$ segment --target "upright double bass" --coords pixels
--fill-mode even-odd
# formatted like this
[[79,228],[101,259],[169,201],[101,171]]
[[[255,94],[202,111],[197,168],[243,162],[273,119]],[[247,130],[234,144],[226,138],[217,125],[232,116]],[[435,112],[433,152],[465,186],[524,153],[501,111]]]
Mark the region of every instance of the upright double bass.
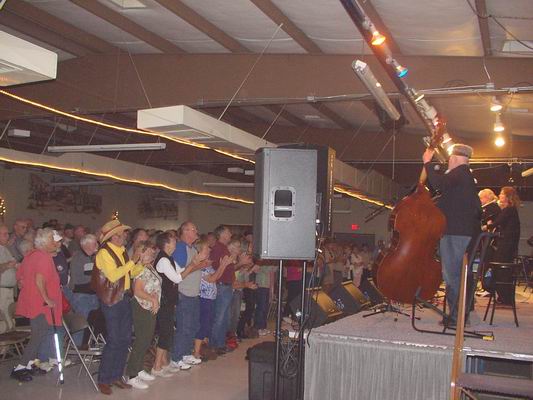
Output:
[[[391,244],[388,249],[377,262],[377,271],[376,278],[378,287],[384,295],[390,300],[411,304],[414,300],[416,292],[420,289],[419,297],[425,300],[431,299],[438,289],[442,280],[441,263],[436,257],[436,250],[440,239],[444,233],[446,225],[445,216],[435,204],[429,191],[425,185],[426,177],[425,170],[422,171],[419,181],[414,191],[409,195],[403,198],[392,210],[389,221],[389,230],[392,231]],[[441,144],[445,129],[444,123],[433,132],[429,145],[437,149]]]

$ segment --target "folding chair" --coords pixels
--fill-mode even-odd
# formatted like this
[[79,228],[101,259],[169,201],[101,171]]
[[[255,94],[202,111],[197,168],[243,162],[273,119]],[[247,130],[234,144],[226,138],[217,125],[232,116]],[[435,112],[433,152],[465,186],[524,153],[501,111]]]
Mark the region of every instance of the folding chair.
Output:
[[[92,329],[83,315],[72,312],[63,315],[63,326],[66,332],[66,346],[64,354],[64,360],[70,355],[77,355],[81,365],[78,374],[78,378],[81,374],[83,368],[91,380],[96,391],[99,391],[90,368],[93,363],[99,361],[102,354],[105,341],[101,335],[95,336]],[[87,328],[90,334],[87,350],[80,350],[73,339],[73,334],[85,330]]]

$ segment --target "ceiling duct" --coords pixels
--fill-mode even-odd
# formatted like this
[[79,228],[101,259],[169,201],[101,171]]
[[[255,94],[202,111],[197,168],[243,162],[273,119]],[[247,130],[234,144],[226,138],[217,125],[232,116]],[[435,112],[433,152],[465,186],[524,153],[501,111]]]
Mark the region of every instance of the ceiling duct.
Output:
[[56,78],[58,57],[56,53],[40,47],[2,31],[0,31],[0,87],[5,87],[35,82],[51,80]]

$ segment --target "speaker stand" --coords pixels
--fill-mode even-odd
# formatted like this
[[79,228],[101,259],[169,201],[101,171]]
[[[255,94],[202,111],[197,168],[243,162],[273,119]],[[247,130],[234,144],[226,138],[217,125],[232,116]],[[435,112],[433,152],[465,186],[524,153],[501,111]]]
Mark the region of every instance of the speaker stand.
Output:
[[275,339],[276,343],[275,350],[276,350],[275,359],[274,384],[274,400],[280,400],[279,391],[279,381],[280,363],[281,341],[281,331],[282,309],[282,292],[283,272],[282,268],[283,264],[283,260],[279,259],[278,287],[277,309],[276,324]]
[[[392,305],[390,301],[386,301],[386,302],[377,305],[373,307],[373,312],[363,315],[363,319],[364,318],[390,312],[396,314],[396,317],[394,319],[395,323],[398,319],[398,315],[402,315],[408,317],[408,318],[412,318],[413,317],[409,314],[403,311],[399,308],[395,306]],[[420,319],[419,317],[415,317],[416,319]]]

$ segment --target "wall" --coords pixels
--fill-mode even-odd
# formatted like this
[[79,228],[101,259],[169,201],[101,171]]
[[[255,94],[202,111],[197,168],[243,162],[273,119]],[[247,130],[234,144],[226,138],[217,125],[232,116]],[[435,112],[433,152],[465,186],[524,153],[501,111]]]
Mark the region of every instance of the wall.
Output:
[[[179,212],[178,218],[142,218],[138,211],[139,204],[146,193],[155,193],[145,188],[115,183],[111,185],[90,187],[90,192],[101,195],[103,199],[102,214],[90,214],[68,213],[59,211],[37,210],[28,210],[29,184],[31,172],[48,179],[52,174],[40,171],[21,168],[6,168],[0,165],[0,196],[6,200],[7,212],[4,223],[11,225],[17,217],[30,217],[38,225],[54,217],[63,223],[82,224],[94,230],[110,219],[114,210],[118,210],[120,219],[123,223],[136,227],[155,228],[164,230],[178,227],[183,221],[191,220],[198,225],[200,232],[212,231],[218,224],[251,225],[253,217],[253,206],[232,202],[194,197],[188,201],[183,200],[178,202]],[[388,230],[389,211],[386,210],[368,223],[364,222],[365,217],[374,210],[369,204],[354,199],[334,198],[333,209],[341,213],[333,213],[333,232],[368,234],[375,234],[376,241],[381,239],[388,241],[390,237]],[[531,254],[532,250],[526,243],[527,239],[533,235],[533,202],[524,202],[520,208],[521,231],[520,254]],[[359,230],[351,231],[352,224],[358,224]],[[161,191],[160,196],[166,196]]]

